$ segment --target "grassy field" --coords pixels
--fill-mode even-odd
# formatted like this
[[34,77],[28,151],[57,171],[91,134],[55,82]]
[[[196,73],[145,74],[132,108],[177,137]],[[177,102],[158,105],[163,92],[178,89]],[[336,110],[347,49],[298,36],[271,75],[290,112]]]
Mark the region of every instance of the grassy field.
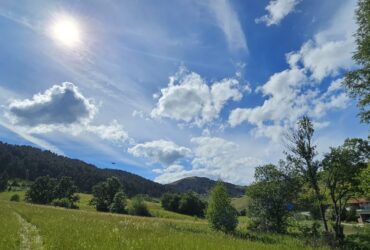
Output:
[[[283,249],[312,249],[298,240],[287,236],[267,236],[271,239],[267,242],[253,241],[238,237],[212,231],[205,220],[194,219],[193,217],[181,215],[162,210],[159,203],[148,202],[148,206],[155,217],[147,218],[96,212],[87,204],[91,196],[85,195],[81,196],[80,210],[70,210],[48,206],[34,205],[21,202],[12,202],[8,201],[12,193],[0,193],[0,242],[0,249],[12,249],[27,248],[27,246],[34,246],[28,249],[203,249],[258,249],[265,250],[274,249],[278,250]],[[243,232],[244,226],[247,222],[247,218],[241,218],[242,223],[239,229]]]

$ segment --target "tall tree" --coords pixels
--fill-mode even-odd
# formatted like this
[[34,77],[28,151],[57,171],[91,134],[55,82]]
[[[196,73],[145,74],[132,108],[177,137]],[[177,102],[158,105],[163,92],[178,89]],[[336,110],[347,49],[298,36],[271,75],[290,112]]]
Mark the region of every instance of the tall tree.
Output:
[[292,130],[291,133],[287,134],[286,137],[288,141],[287,146],[288,152],[286,152],[287,156],[287,160],[300,172],[304,179],[314,191],[316,200],[319,205],[320,212],[322,221],[324,225],[325,231],[328,232],[328,228],[325,213],[325,209],[323,203],[323,197],[320,189],[319,182],[319,174],[320,162],[314,159],[317,155],[316,146],[313,142],[314,128],[310,118],[304,115],[298,122],[298,127]]
[[331,148],[329,153],[325,155],[322,163],[324,172],[323,175],[326,186],[328,189],[330,198],[333,204],[333,208],[335,219],[334,228],[336,239],[342,241],[344,238],[342,223],[342,215],[345,209],[348,200],[354,197],[357,193],[361,192],[360,184],[361,182],[359,177],[363,169],[365,169],[368,163],[370,148],[368,142],[361,139],[347,139],[342,146],[335,148]]
[[7,189],[8,185],[8,181],[9,177],[6,171],[4,171],[4,172],[0,174],[0,192],[5,191]]
[[231,200],[223,183],[219,181],[215,186],[212,191],[210,196],[206,213],[206,217],[210,223],[210,225],[213,229],[222,231],[227,233],[234,231],[238,223],[237,215],[237,211],[235,209],[231,204]]
[[359,0],[358,5],[356,12],[356,17],[358,26],[356,34],[355,33],[357,47],[355,52],[353,58],[359,66],[359,68],[354,70],[347,73],[345,79],[344,84],[346,88],[351,96],[358,99],[358,106],[360,109],[360,117],[362,122],[369,123],[370,121],[370,112],[369,108],[370,102],[370,0]]
[[298,180],[292,171],[286,171],[282,168],[278,169],[275,165],[270,164],[261,167],[257,167],[255,171],[255,181],[252,185],[248,187],[246,194],[250,198],[250,202],[248,206],[248,213],[252,220],[250,227],[257,230],[268,232],[285,233],[287,226],[287,218],[293,208],[293,202],[299,189]]

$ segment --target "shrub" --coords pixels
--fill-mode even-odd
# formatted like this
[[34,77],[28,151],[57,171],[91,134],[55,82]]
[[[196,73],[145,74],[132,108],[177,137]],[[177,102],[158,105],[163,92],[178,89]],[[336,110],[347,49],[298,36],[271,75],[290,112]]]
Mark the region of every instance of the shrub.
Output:
[[210,223],[210,225],[213,229],[222,231],[227,233],[234,231],[238,223],[237,212],[235,208],[231,206],[231,201],[226,190],[225,186],[220,182],[218,182],[213,189],[211,193],[206,214],[207,219]]
[[51,178],[48,176],[43,176],[37,178],[30,188],[26,193],[26,200],[33,203],[44,204],[49,204],[55,197],[55,193],[54,193],[56,185],[57,185],[56,179]]
[[77,207],[70,199],[66,198],[58,198],[60,199],[55,199],[50,203],[55,206],[67,208],[74,209],[78,209],[78,205]]
[[10,201],[17,202],[21,201],[20,200],[20,196],[17,194],[15,194],[11,196]]
[[126,213],[126,208],[125,210],[126,204],[126,198],[125,194],[121,191],[122,192],[117,192],[114,197],[113,200],[112,204],[110,206],[110,212],[117,213],[122,213],[120,214]]
[[201,217],[204,217],[204,210],[206,206],[206,204],[196,196],[193,193],[189,192],[190,193],[180,194],[165,193],[162,197],[161,200],[162,207],[166,210],[172,211],[184,214]]
[[128,212],[131,215],[144,216],[150,216],[149,210],[148,209],[145,203],[143,198],[140,196],[136,196],[132,198],[128,211]]

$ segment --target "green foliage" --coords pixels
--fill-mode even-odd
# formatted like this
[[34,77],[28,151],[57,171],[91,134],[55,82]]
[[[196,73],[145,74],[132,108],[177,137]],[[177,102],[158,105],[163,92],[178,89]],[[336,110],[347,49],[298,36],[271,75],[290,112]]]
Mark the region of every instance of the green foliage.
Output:
[[125,192],[120,191],[116,193],[113,199],[113,201],[110,205],[109,208],[110,212],[117,213],[122,213],[120,214],[126,213],[126,206],[127,202],[126,197],[124,193]]
[[20,200],[20,196],[17,194],[15,194],[11,196],[10,201],[17,202],[21,201]]
[[206,213],[206,217],[210,224],[211,228],[222,231],[228,233],[234,231],[238,223],[237,212],[235,208],[231,205],[231,201],[229,197],[226,189],[224,185],[220,182],[218,182],[213,189],[210,196]]
[[319,207],[320,211],[321,219],[324,225],[325,231],[328,232],[329,230],[325,216],[325,209],[323,203],[323,196],[320,188],[319,181],[319,176],[320,162],[314,159],[317,155],[316,146],[313,142],[314,128],[313,124],[310,118],[304,115],[298,122],[298,128],[291,131],[291,133],[286,136],[288,141],[287,148],[289,152],[287,152],[287,160],[303,178],[310,188],[314,191],[315,199]]
[[65,198],[59,198],[55,199],[50,203],[54,206],[62,207],[67,208],[74,209],[78,209],[78,205],[77,207],[69,198],[63,197]]
[[370,153],[370,147],[367,141],[355,138],[353,139],[347,139],[342,146],[335,148],[331,148],[329,153],[326,154],[322,162],[323,170],[323,177],[333,205],[333,210],[335,221],[333,226],[337,240],[342,241],[344,237],[343,228],[341,225],[345,211],[346,204],[349,199],[352,198],[361,191],[360,186],[360,175],[362,170],[367,166]]
[[37,178],[30,188],[26,193],[26,200],[33,203],[42,204],[49,204],[55,197],[55,188],[57,184],[57,183],[56,179],[51,178],[48,176],[42,176]]
[[183,194],[178,194],[166,193],[162,196],[161,203],[163,208],[167,210],[184,214],[189,215],[200,217],[204,217],[204,210],[206,206],[206,204],[200,199],[192,193],[188,192]]
[[367,167],[363,169],[361,173],[359,178],[360,180],[360,185],[361,191],[364,195],[366,197],[370,199],[370,184],[369,186],[370,180],[370,163],[368,163]]
[[131,199],[131,202],[128,209],[128,213],[131,215],[144,216],[151,216],[149,211],[146,205],[142,196],[138,195]]
[[9,177],[6,171],[4,171],[4,172],[0,174],[0,192],[5,191],[7,189],[8,185],[8,181]]
[[63,176],[59,181],[55,179],[48,176],[42,176],[37,178],[35,182],[30,186],[29,190],[27,190],[25,199],[31,203],[44,204],[52,204],[56,206],[60,206],[68,208],[78,208],[74,203],[79,200],[79,196],[74,193],[78,190],[71,178]]
[[294,176],[290,176],[291,172],[285,173],[275,166],[270,164],[261,167],[257,167],[255,173],[255,183],[247,188],[247,194],[250,198],[250,202],[248,208],[248,213],[252,220],[250,227],[251,228],[259,231],[281,233],[285,233],[288,225],[287,220],[293,205],[293,201],[299,189],[297,180]]
[[355,35],[356,39],[357,48],[353,56],[353,58],[360,67],[354,70],[347,73],[344,84],[346,88],[351,96],[358,99],[358,106],[360,109],[360,117],[362,122],[369,123],[370,121],[370,112],[369,108],[370,100],[370,0],[358,0],[358,6],[356,12],[356,17],[358,26],[357,31]]
[[99,211],[108,212],[114,201],[115,195],[119,192],[123,192],[122,190],[122,186],[117,177],[109,177],[105,182],[101,182],[94,186],[93,189],[93,197],[94,195],[93,202],[98,212]]

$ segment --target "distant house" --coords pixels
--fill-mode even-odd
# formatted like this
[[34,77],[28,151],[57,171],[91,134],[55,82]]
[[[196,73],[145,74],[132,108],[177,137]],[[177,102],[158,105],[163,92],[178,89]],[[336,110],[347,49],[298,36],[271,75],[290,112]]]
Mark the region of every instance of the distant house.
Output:
[[351,208],[356,209],[357,214],[359,215],[359,220],[358,218],[359,223],[364,223],[369,220],[370,220],[370,200],[369,200],[365,198],[355,198],[357,199],[352,199],[348,201],[348,208]]

